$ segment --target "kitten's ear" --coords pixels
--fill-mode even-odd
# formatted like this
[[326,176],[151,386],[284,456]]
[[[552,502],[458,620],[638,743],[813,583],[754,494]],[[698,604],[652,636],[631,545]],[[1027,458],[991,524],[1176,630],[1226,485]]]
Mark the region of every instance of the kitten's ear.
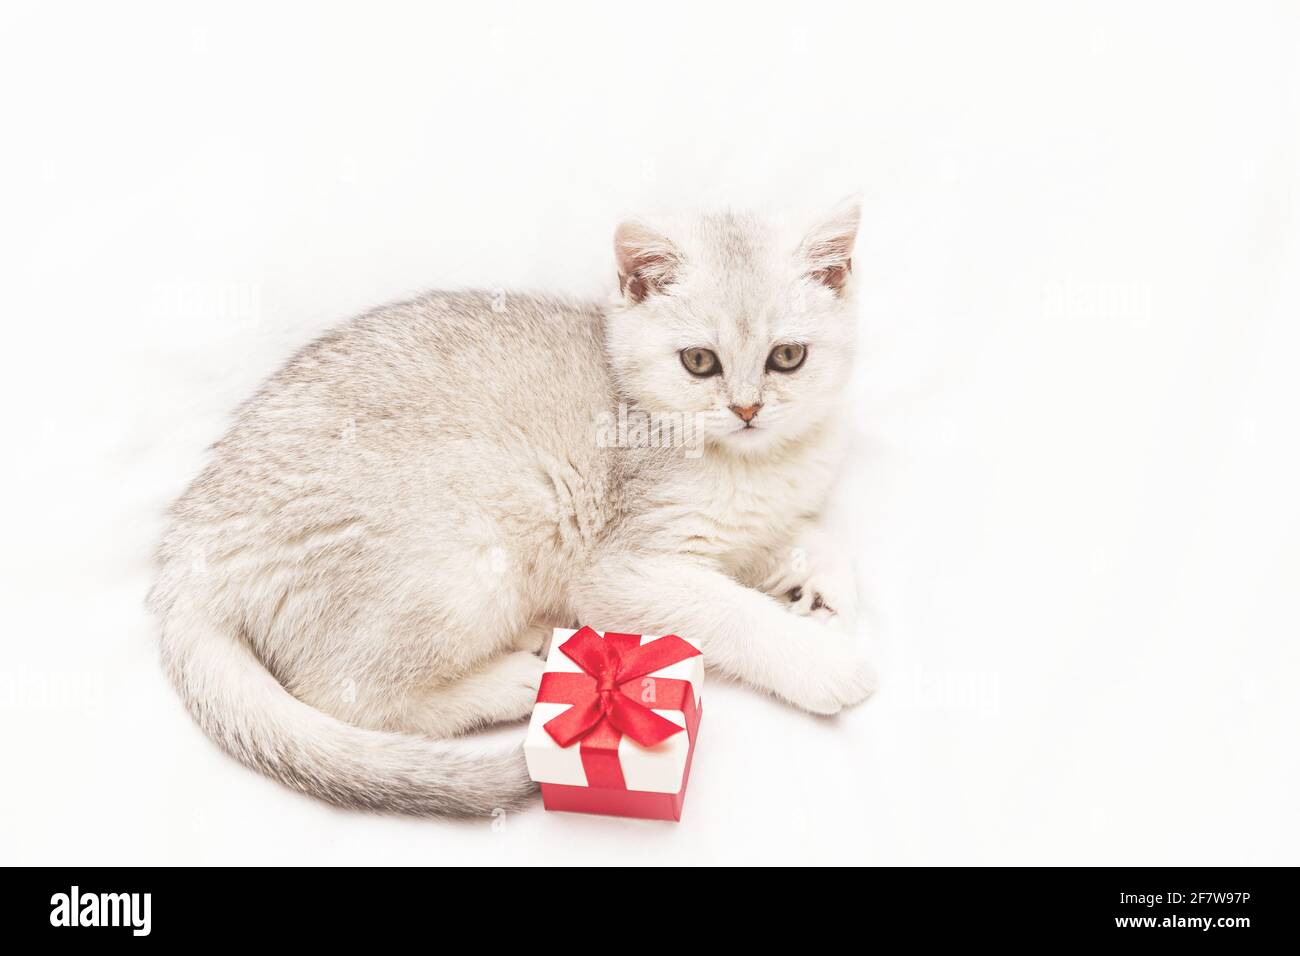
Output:
[[673,282],[682,260],[679,251],[668,239],[644,224],[636,221],[627,221],[620,224],[615,231],[614,241],[621,291],[632,303],[640,302],[650,295],[660,292]]
[[805,265],[809,277],[831,289],[838,294],[846,283],[852,268],[852,255],[860,218],[860,206],[856,200],[850,200],[840,205],[831,216],[808,233],[800,247],[799,254]]

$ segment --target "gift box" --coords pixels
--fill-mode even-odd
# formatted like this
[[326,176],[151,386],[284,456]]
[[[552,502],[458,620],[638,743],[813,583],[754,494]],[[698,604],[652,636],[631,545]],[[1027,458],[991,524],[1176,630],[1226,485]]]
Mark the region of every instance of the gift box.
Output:
[[603,632],[585,626],[577,630],[555,629],[524,748],[530,777],[540,784],[546,809],[679,821],[700,720],[704,660],[696,642],[676,635],[654,636]]

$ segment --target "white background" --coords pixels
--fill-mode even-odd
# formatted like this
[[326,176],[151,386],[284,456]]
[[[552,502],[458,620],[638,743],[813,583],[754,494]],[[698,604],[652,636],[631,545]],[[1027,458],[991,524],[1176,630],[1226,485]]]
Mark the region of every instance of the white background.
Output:
[[[5,4],[0,24],[4,458],[0,694],[0,861],[8,863],[444,863],[448,862],[1297,863],[1300,467],[1296,433],[1300,295],[1300,23],[1293,3],[778,4],[395,5]],[[830,201],[858,190],[865,205],[855,269],[862,303],[862,374],[851,401],[863,438],[846,490],[870,633],[883,658],[886,684],[872,702],[829,721],[801,715],[740,687],[712,685],[681,825],[528,812],[499,822],[444,823],[342,812],[294,794],[227,759],[196,730],[158,670],[153,624],[141,607],[164,506],[184,488],[233,405],[310,336],[361,309],[426,287],[476,285],[606,294],[613,278],[609,237],[618,216],[647,208]]]

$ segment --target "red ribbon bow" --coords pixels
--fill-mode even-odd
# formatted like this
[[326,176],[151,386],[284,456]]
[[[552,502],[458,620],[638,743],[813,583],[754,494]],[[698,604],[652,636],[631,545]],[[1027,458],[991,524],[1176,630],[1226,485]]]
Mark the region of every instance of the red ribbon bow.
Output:
[[[583,673],[545,672],[539,689],[538,702],[567,703],[574,705],[545,724],[544,728],[562,748],[582,740],[582,758],[590,786],[625,787],[617,754],[619,741],[624,734],[644,747],[653,746],[686,729],[654,712],[642,702],[642,677],[701,652],[677,635],[666,635],[642,646],[640,636],[607,632],[603,640],[591,627],[583,627],[561,645],[560,650],[580,667]],[[662,709],[683,710],[694,704],[690,683],[681,679],[653,678],[651,703]]]

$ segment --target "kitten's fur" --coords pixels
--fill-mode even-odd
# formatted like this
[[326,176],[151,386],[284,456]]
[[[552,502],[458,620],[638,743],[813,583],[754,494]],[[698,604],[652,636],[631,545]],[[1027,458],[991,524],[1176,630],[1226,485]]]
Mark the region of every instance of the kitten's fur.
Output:
[[[232,755],[298,789],[340,804],[430,814],[477,814],[517,805],[533,791],[519,750],[485,756],[442,738],[529,714],[543,665],[536,652],[552,625],[585,624],[633,633],[682,633],[702,640],[709,666],[816,713],[831,713],[867,697],[874,670],[838,624],[853,614],[853,582],[814,526],[841,459],[841,402],[856,333],[849,265],[858,212],[850,206],[813,230],[786,235],[777,226],[735,214],[713,215],[661,231],[627,223],[615,234],[622,295],[612,306],[550,298],[434,293],[361,316],[306,347],[244,404],[209,464],[174,507],[151,602],[162,618],[162,660],[197,722]],[[699,449],[602,447],[595,423],[623,402],[635,410],[699,413],[705,438]],[[715,350],[724,373],[696,379],[681,365],[679,350],[701,346]],[[789,375],[764,369],[774,344],[805,344],[805,365]],[[728,406],[763,405],[749,430]]]

